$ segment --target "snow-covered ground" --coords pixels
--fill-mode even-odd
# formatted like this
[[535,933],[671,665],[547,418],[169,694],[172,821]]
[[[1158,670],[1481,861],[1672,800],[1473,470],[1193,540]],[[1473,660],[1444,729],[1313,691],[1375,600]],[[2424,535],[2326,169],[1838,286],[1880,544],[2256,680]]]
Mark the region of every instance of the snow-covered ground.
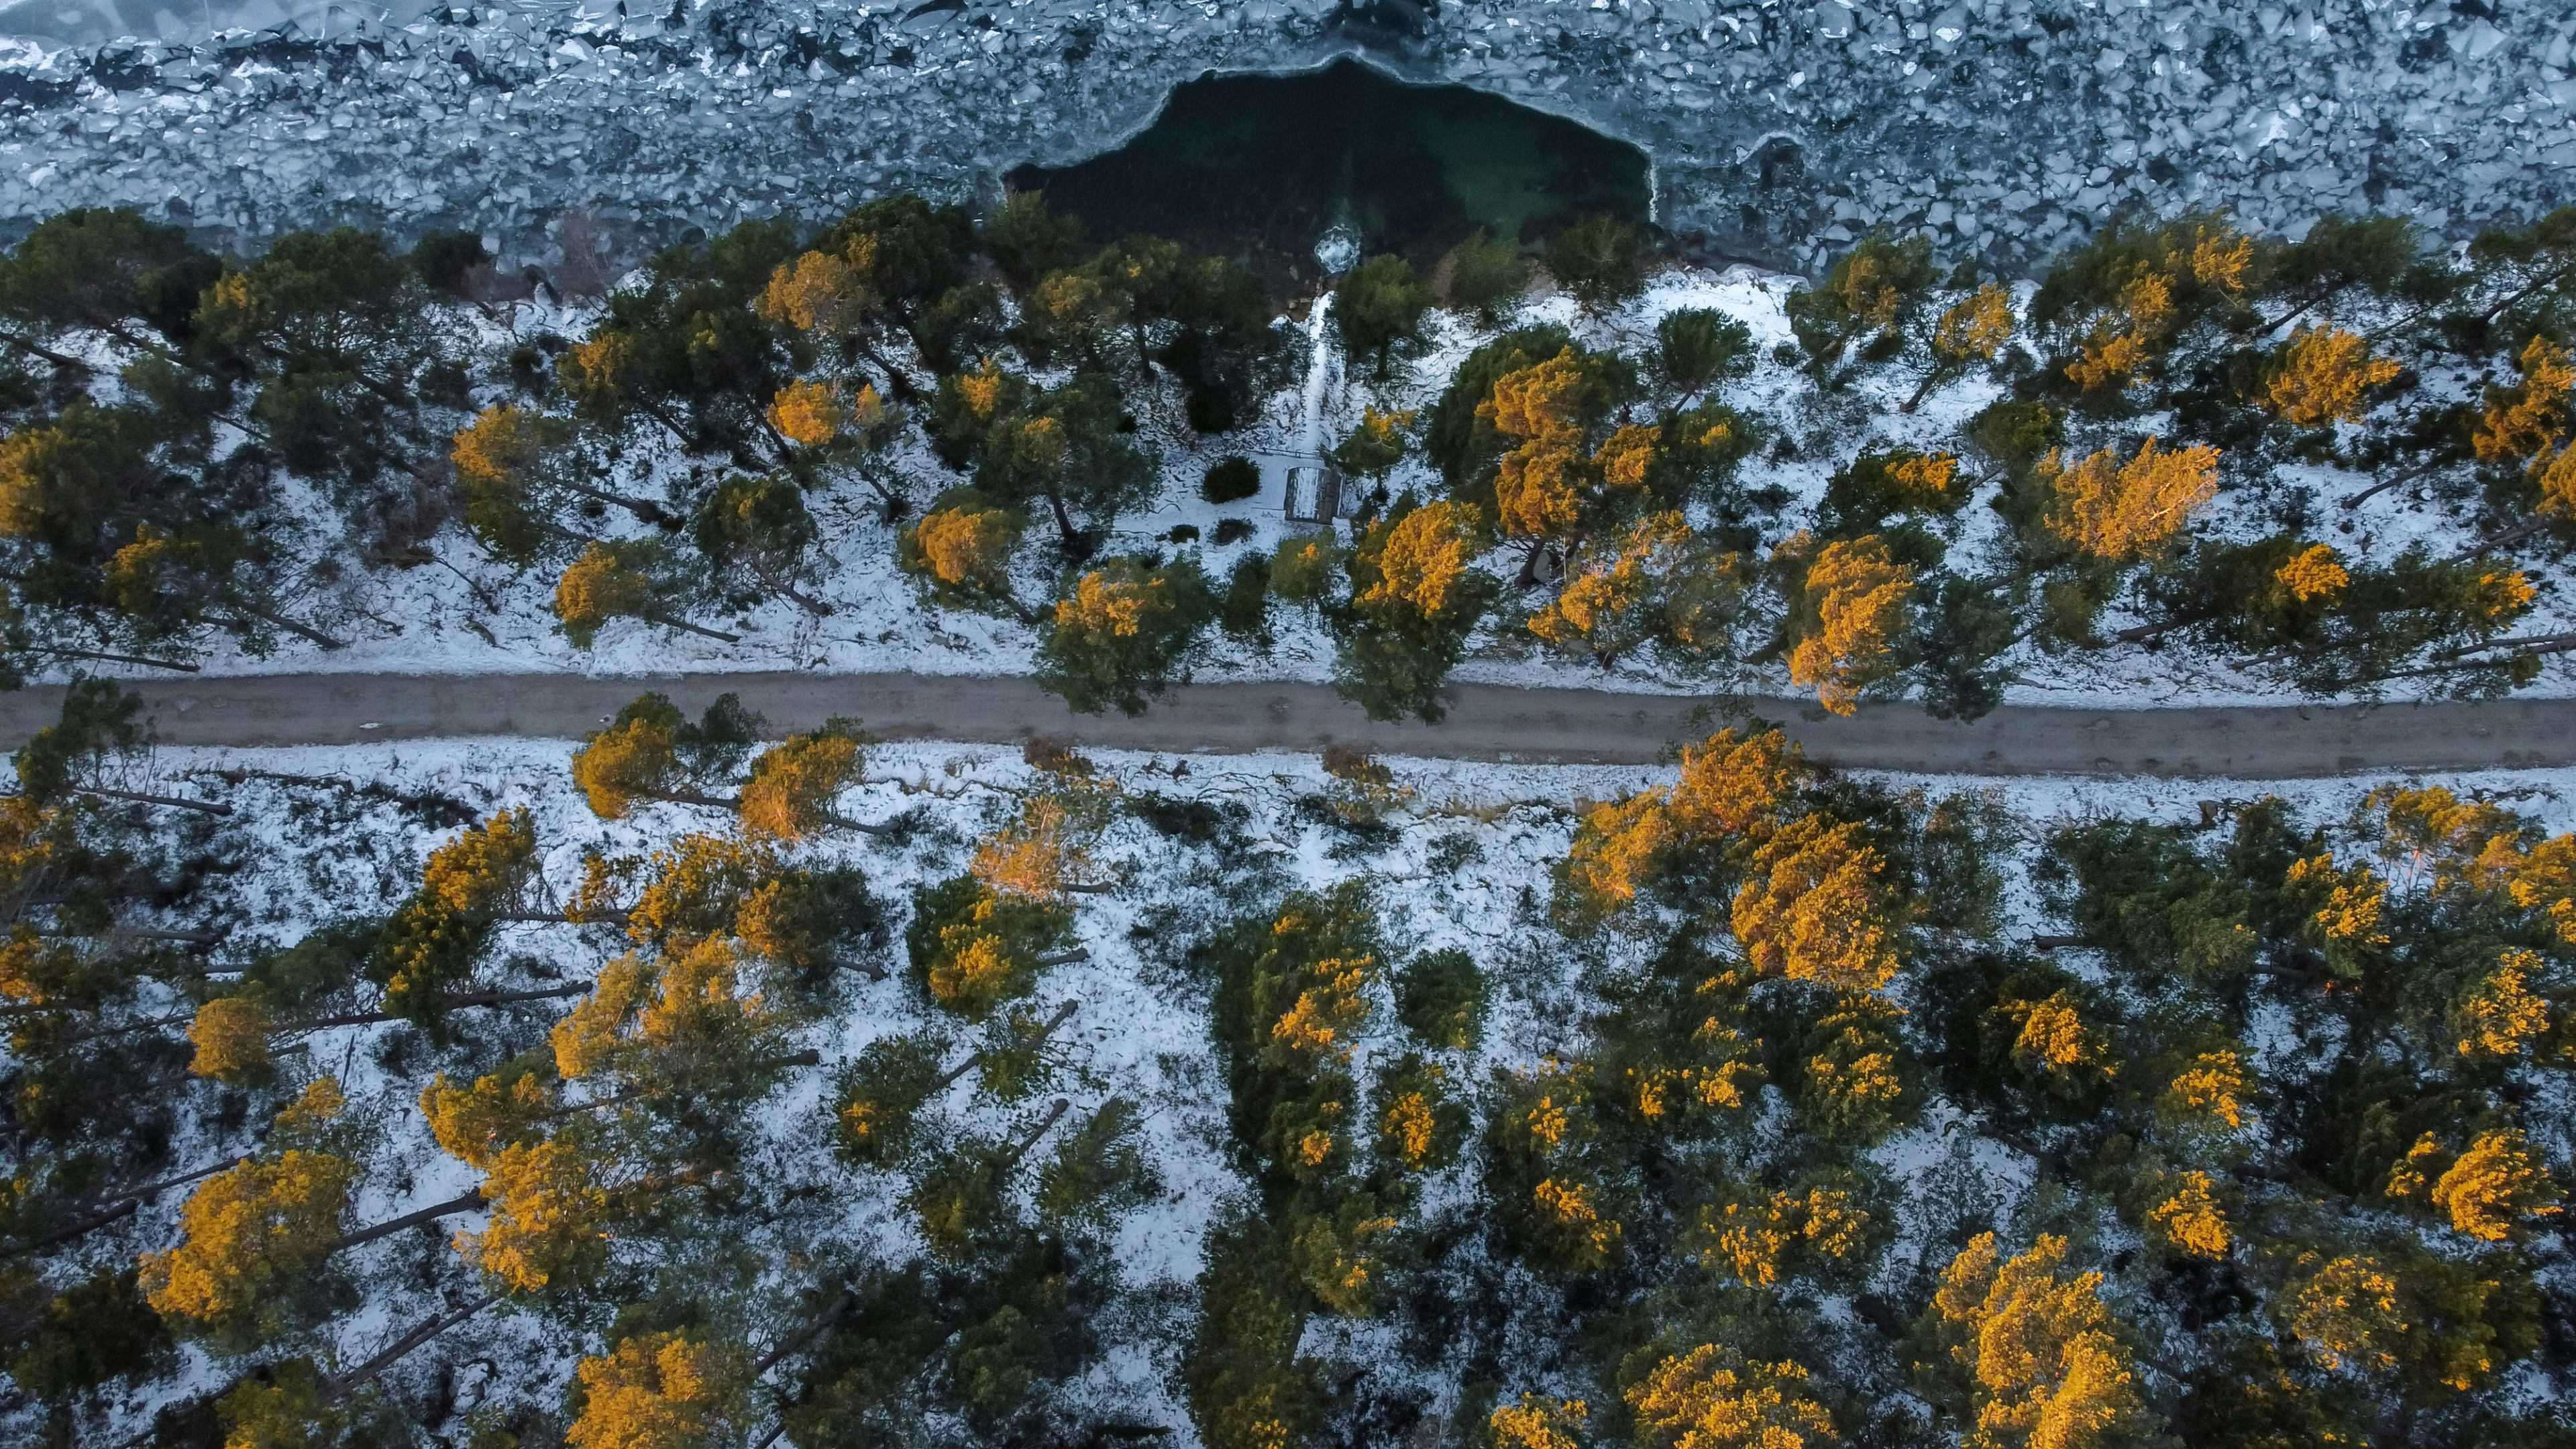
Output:
[[[1033,669],[1034,631],[1006,619],[928,606],[895,567],[896,534],[870,490],[846,478],[812,497],[826,575],[814,591],[836,611],[821,620],[782,598],[739,616],[699,619],[744,636],[732,645],[631,620],[609,623],[588,652],[571,647],[551,614],[555,574],[493,563],[458,524],[430,540],[435,562],[401,569],[342,570],[297,604],[353,642],[332,652],[290,637],[259,658],[217,639],[203,663],[207,673],[338,672],[655,674],[757,670],[1017,674]],[[1764,528],[1764,549],[1810,523],[1831,473],[1862,451],[1896,445],[1957,451],[1959,425],[2003,391],[1981,373],[1940,388],[1913,414],[1898,409],[1918,378],[1903,360],[1871,370],[1842,391],[1821,395],[1803,371],[1770,355],[1791,339],[1783,306],[1795,279],[1738,266],[1665,270],[1631,303],[1597,319],[1543,286],[1503,325],[1560,324],[1588,346],[1645,355],[1657,320],[1679,307],[1715,308],[1746,323],[1759,359],[1752,374],[1717,395],[1797,451],[1782,461],[1766,449],[1745,460],[1738,476],[1745,489],[1776,487],[1792,499]],[[1285,467],[1306,452],[1311,373],[1283,383],[1245,429],[1210,437],[1185,426],[1180,391],[1157,372],[1162,394],[1131,398],[1143,436],[1161,450],[1164,490],[1155,507],[1122,519],[1110,550],[1163,549],[1176,525],[1200,531],[1192,549],[1220,582],[1239,559],[1272,550],[1291,527],[1282,514]],[[2008,701],[2094,708],[2280,704],[2298,695],[2205,649],[2127,645],[2052,654],[2026,642],[2005,659],[2019,674]],[[2386,562],[2420,539],[2441,555],[2471,535],[2472,522],[2421,487],[2384,492],[2348,513],[2334,502],[2373,480],[2331,468],[2286,464],[2253,489],[2229,488],[2195,518],[2194,533],[2243,539],[2275,532],[2286,493],[2307,489],[2313,526],[2353,562]],[[1796,694],[1782,665],[1736,665],[1699,677],[1675,677],[1638,655],[1608,672],[1550,651],[1521,626],[1538,599],[1509,596],[1476,637],[1458,679],[1491,683],[1787,698]],[[1431,312],[1424,349],[1382,385],[1344,368],[1337,348],[1320,349],[1321,436],[1336,440],[1358,424],[1363,408],[1427,409],[1464,357],[1495,333],[1455,313]],[[1274,646],[1266,654],[1212,632],[1195,669],[1200,679],[1330,678],[1333,645],[1311,613],[1273,605]],[[681,499],[706,467],[656,432],[629,435],[618,485],[633,496]],[[497,358],[540,332],[581,336],[592,314],[529,303],[477,322],[479,350]],[[2537,637],[2576,628],[2566,560],[2531,551],[2522,559],[2539,595],[2515,633]],[[1991,507],[1997,476],[1944,529],[1953,567],[1972,575],[1987,566],[2006,524]],[[1264,492],[1239,504],[1206,504],[1198,486],[1212,462],[1237,453],[1262,463]],[[891,462],[916,508],[962,479],[941,467],[914,429]],[[1024,599],[1040,603],[1055,589],[1041,526],[1024,552],[1018,587]],[[2529,695],[2576,695],[2576,654],[2550,656]],[[1392,475],[1391,489],[1436,494],[1441,480],[1417,454]],[[2422,698],[2438,691],[2438,679],[2395,679],[2377,698]],[[313,523],[301,546],[318,559],[340,547],[335,535]],[[1213,533],[1224,518],[1251,525],[1248,539],[1218,547]],[[1505,548],[1486,562],[1503,579],[1518,572],[1519,553]],[[643,529],[614,509],[592,527]],[[2137,620],[2115,602],[2105,633]],[[2155,418],[2125,424],[2122,436],[2154,431]],[[320,503],[283,515],[327,519]],[[484,401],[506,400],[508,388],[487,384]],[[2451,378],[2445,386],[2473,393],[2474,379]]]
[[[1549,867],[1562,858],[1582,806],[1672,778],[1670,769],[1474,764],[1387,757],[1400,798],[1376,832],[1339,828],[1313,802],[1336,786],[1308,756],[1156,756],[1098,751],[1092,764],[1129,799],[1204,802],[1228,818],[1213,844],[1166,835],[1124,810],[1093,853],[1122,882],[1110,894],[1080,898],[1078,934],[1091,959],[1044,972],[1037,1004],[1082,1003],[1055,1039],[1055,1091],[1087,1109],[1115,1095],[1140,1104],[1162,1195],[1125,1221],[1116,1249],[1127,1287],[1187,1294],[1212,1216],[1246,1189],[1231,1164],[1223,1079],[1207,1035],[1208,984],[1186,968],[1186,948],[1226,918],[1270,910],[1285,892],[1369,880],[1395,958],[1455,945],[1486,969],[1494,995],[1482,1049],[1465,1066],[1468,1081],[1581,1048],[1589,957],[1548,927]],[[424,852],[454,831],[434,821],[524,807],[534,815],[550,887],[569,893],[585,852],[649,850],[685,830],[726,828],[723,814],[679,805],[648,805],[621,822],[595,819],[572,785],[560,743],[431,741],[393,746],[159,751],[162,782],[230,799],[238,814],[216,828],[212,845],[245,861],[224,903],[227,957],[290,943],[323,921],[384,910],[413,887]],[[841,797],[840,809],[861,821],[915,817],[910,838],[896,845],[843,832],[810,844],[803,859],[861,867],[899,931],[910,889],[960,871],[976,834],[1004,823],[1042,778],[1017,756],[983,747],[922,742],[874,747],[863,784]],[[825,1183],[829,1207],[805,1225],[826,1238],[901,1254],[917,1246],[911,1219],[883,1180],[833,1165],[826,1144],[831,1070],[873,1038],[938,1023],[903,977],[896,945],[892,980],[852,984],[834,1015],[805,1033],[824,1061],[765,1103],[751,1134],[780,1183]],[[431,1145],[414,1099],[426,1067],[386,1056],[408,1027],[381,1025],[319,1031],[306,1038],[312,1070],[336,1073],[380,1138],[353,1221],[376,1221],[471,1186],[473,1174]],[[2058,826],[2114,816],[2197,823],[2203,786],[2142,779],[2080,781],[1868,776],[1894,789],[1989,792],[2019,826],[2007,877],[2008,939],[2058,929],[2028,879],[2042,843]],[[2009,1213],[2029,1181],[2029,1163],[1938,1112],[1875,1154],[1905,1180],[1911,1224],[1959,1170],[1997,1213]],[[461,1364],[502,1351],[509,1374],[459,1379],[462,1413],[485,1391],[517,1393],[568,1376],[579,1336],[529,1317],[489,1315],[455,1331],[434,1356]],[[425,1242],[406,1237],[365,1248],[351,1270],[371,1285],[367,1305],[332,1329],[349,1363],[435,1310]],[[1179,1426],[1168,1329],[1124,1316],[1076,1399]],[[2439,776],[2453,791],[2501,801],[2556,833],[2576,826],[2576,769]],[[540,956],[551,974],[582,979],[626,944],[610,929],[517,925],[502,950]],[[2339,821],[2373,781],[2307,780],[2228,785],[2238,802],[2278,793],[2312,821]],[[171,1200],[90,1247],[130,1253],[165,1240]],[[965,1112],[949,1097],[949,1126],[992,1131],[1015,1118],[989,1100]],[[231,1137],[174,1143],[174,1160],[195,1161],[240,1148]],[[1384,1000],[1361,1052],[1397,1050]],[[194,1385],[223,1382],[195,1349]],[[1469,1184],[1430,1186],[1430,1201]]]

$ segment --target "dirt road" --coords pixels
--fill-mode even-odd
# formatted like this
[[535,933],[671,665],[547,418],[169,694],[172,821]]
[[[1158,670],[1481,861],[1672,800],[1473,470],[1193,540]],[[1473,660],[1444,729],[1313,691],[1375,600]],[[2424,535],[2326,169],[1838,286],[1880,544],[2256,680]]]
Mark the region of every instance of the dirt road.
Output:
[[[1097,747],[1219,753],[1312,752],[1337,742],[1386,753],[1473,759],[1611,763],[1653,761],[1678,740],[1699,738],[1734,716],[1719,702],[1585,690],[1458,685],[1441,725],[1373,723],[1322,685],[1287,682],[1198,684],[1174,690],[1140,718],[1077,716],[1024,677],[747,673],[656,678],[563,676],[274,675],[137,682],[161,740],[172,745],[292,745],[471,736],[579,737],[644,689],[659,689],[693,713],[721,692],[735,691],[779,732],[811,726],[834,714],[856,716],[881,737],[1013,743],[1039,733]],[[1779,722],[1821,761],[1856,768],[1997,775],[2058,773],[2277,778],[2386,770],[2530,767],[2576,763],[2576,700],[2515,700],[2411,705],[2120,710],[2007,707],[1969,725],[1935,720],[1907,705],[1875,706],[1841,719],[1794,700],[1760,700],[1754,711]],[[12,749],[59,713],[59,687],[0,694],[0,747]]]

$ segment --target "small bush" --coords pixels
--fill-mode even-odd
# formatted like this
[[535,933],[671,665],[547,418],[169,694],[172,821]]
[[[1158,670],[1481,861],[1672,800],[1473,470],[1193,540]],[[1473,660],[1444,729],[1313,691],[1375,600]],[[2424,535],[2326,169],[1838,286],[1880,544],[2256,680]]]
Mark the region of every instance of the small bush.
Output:
[[1177,545],[1198,541],[1202,532],[1194,525],[1182,524],[1174,526],[1165,536],[1167,541]]
[[[1219,625],[1228,637],[1266,651],[1270,644],[1269,611],[1271,559],[1257,551],[1238,559],[1230,573],[1228,586],[1220,602]],[[1219,525],[1218,540],[1224,542],[1231,520]]]
[[1489,324],[1498,319],[1504,305],[1517,301],[1527,289],[1531,272],[1517,245],[1508,239],[1491,238],[1480,228],[1450,253],[1449,304],[1458,310],[1474,312]]
[[1480,1039],[1486,1004],[1485,985],[1481,971],[1465,951],[1449,949],[1421,954],[1401,970],[1396,985],[1400,1019],[1408,1030],[1433,1047],[1465,1049],[1474,1047]]
[[1215,526],[1213,541],[1217,546],[1226,546],[1252,538],[1256,530],[1251,520],[1237,518],[1227,518],[1219,521]]
[[1201,489],[1203,500],[1213,504],[1226,504],[1252,497],[1261,490],[1261,478],[1258,466],[1250,459],[1240,456],[1228,456],[1211,466],[1205,476]]

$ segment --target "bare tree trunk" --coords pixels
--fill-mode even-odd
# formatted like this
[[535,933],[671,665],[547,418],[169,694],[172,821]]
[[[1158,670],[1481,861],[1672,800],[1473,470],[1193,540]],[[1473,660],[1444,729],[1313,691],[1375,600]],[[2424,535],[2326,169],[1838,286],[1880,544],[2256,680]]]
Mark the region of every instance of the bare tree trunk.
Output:
[[779,581],[775,586],[782,595],[816,618],[829,618],[836,611],[830,606],[783,581]]
[[202,1179],[230,1169],[245,1160],[236,1155],[210,1166],[133,1189],[112,1200],[107,1209],[35,1242],[0,1253],[3,1257],[36,1252],[79,1238],[133,1214],[144,1201],[162,1191]]
[[335,1374],[325,1380],[323,1398],[325,1403],[335,1403],[379,1375],[403,1357],[435,1337],[498,1302],[498,1294],[488,1294],[457,1310],[430,1318],[403,1335],[378,1353],[344,1374]]
[[[438,1003],[444,1009],[461,1009],[502,1005],[530,1001],[566,998],[586,994],[592,989],[592,983],[587,981],[554,988],[474,993],[445,999]],[[276,1030],[281,1033],[373,1024],[402,1019],[401,1013],[377,1011],[330,1016],[279,1026]]]
[[72,658],[124,663],[190,673],[201,672],[198,664],[111,652],[83,650],[48,646],[31,646],[31,652]]
[[45,361],[58,368],[86,373],[93,371],[91,365],[80,359],[50,350],[26,338],[13,334],[0,334],[0,342]]
[[2542,513],[2521,524],[2463,546],[2453,557],[2465,559],[2492,549],[2509,547],[2546,530],[2554,524],[2564,520]]
[[381,1239],[411,1227],[480,1208],[486,1202],[479,1186],[457,1197],[346,1235],[336,1240],[325,1249],[325,1256]]
[[602,503],[626,509],[641,521],[658,525],[669,520],[669,514],[661,506],[646,500],[635,499],[610,491],[578,483],[565,483],[567,487],[572,491]]
[[866,976],[872,981],[884,981],[891,974],[887,968],[879,964],[834,956],[824,957],[824,964],[835,970],[843,970]]
[[[1033,1048],[1043,1044],[1047,1037],[1074,1014],[1080,1004],[1078,1000],[1068,999],[1041,1027],[1029,1044]],[[982,1060],[981,1052],[972,1053],[958,1065],[945,1073],[932,1084],[930,1094],[934,1096],[959,1080]]]
[[813,1323],[804,1329],[782,1340],[779,1345],[753,1364],[750,1375],[755,1380],[834,1324],[856,1304],[857,1298],[854,1293],[845,1290],[831,1307]]
[[175,941],[204,946],[212,945],[222,940],[222,933],[213,931],[183,931],[111,925],[99,932],[77,932],[51,928],[38,928],[34,934],[46,938],[84,939],[117,936],[145,939]]
[[226,804],[207,802],[142,792],[129,791],[100,786],[75,786],[76,792],[123,800],[192,810],[219,816],[230,816],[233,812],[232,807]]
[[740,643],[741,635],[708,628],[656,611],[641,611],[637,616],[647,621],[730,644]]
[[2422,464],[2346,496],[2340,500],[2340,507],[2346,510],[2355,509],[2370,498],[2384,491],[2412,482],[2437,470],[2446,464],[2437,461]]
[[1069,1111],[1069,1100],[1061,1097],[1054,1101],[1048,1114],[1022,1138],[1011,1146],[1010,1150],[999,1166],[1003,1172],[1016,1165],[1025,1154]]
[[739,797],[718,797],[695,791],[635,791],[635,796],[639,798],[711,808],[738,809],[740,805]]
[[264,608],[236,598],[227,600],[234,607],[253,618],[302,637],[326,650],[336,650],[348,647],[347,641],[341,640]]

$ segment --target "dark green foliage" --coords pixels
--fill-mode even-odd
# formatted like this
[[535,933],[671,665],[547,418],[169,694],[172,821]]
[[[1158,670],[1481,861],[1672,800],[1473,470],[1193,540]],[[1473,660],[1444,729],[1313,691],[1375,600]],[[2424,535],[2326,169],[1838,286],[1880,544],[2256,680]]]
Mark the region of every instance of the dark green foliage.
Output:
[[0,314],[40,340],[70,328],[95,327],[134,341],[149,336],[132,325],[138,321],[171,344],[187,342],[201,292],[221,273],[218,259],[188,243],[181,228],[148,222],[131,209],[75,208],[41,220],[0,267]]
[[1007,338],[1002,290],[992,283],[977,281],[949,288],[913,318],[909,329],[925,362],[942,375],[958,371],[999,350]]
[[1212,1449],[1263,1449],[1278,1442],[1303,1443],[1322,1418],[1326,1400],[1314,1362],[1297,1354],[1308,1311],[1308,1296],[1298,1279],[1282,1232],[1253,1215],[1220,1226],[1210,1237],[1206,1268],[1200,1279],[1200,1310],[1183,1370],[1189,1407],[1201,1441]]
[[1941,277],[1931,261],[1928,238],[1916,236],[1899,241],[1875,229],[1836,260],[1818,285],[1793,294],[1786,305],[1792,329],[1818,375],[1840,360],[1846,349],[1858,344],[1863,361],[1884,361],[1902,346],[1906,330]]
[[1599,313],[1639,293],[1643,286],[1639,241],[1634,229],[1612,216],[1598,215],[1579,221],[1556,234],[1545,246],[1545,260],[1549,273],[1590,312]]
[[1451,306],[1474,313],[1489,326],[1499,319],[1500,309],[1520,298],[1529,286],[1530,269],[1517,244],[1512,239],[1489,236],[1481,226],[1449,253],[1448,299]]
[[2503,692],[2526,680],[2537,659],[2508,651],[2492,655],[2472,652],[2508,630],[2517,611],[2506,608],[2491,582],[2496,566],[2484,559],[2434,559],[2418,544],[2384,564],[2343,560],[2347,583],[2303,598],[2282,576],[2286,564],[2317,546],[2303,535],[2284,534],[2243,544],[2210,539],[2195,546],[2179,567],[2149,576],[2146,586],[2156,633],[2183,633],[2262,660],[2264,667],[2304,692],[2327,696],[2417,672],[2409,666],[2429,651],[2455,693]]
[[830,611],[801,593],[797,585],[812,568],[808,556],[820,534],[797,486],[781,476],[735,474],[724,480],[702,503],[691,523],[691,534],[718,591],[729,599],[748,601],[783,593],[817,615]]
[[1250,458],[1230,454],[1211,465],[1204,476],[1200,490],[1202,498],[1209,503],[1222,505],[1253,497],[1261,490],[1261,477],[1259,468]]
[[936,1035],[899,1034],[881,1037],[864,1048],[840,1070],[833,1100],[834,1146],[843,1158],[858,1167],[887,1168],[902,1162],[916,1143],[919,1116],[941,1074],[947,1044]]
[[1395,985],[1399,1017],[1408,1031],[1435,1049],[1474,1049],[1480,1041],[1487,1002],[1484,977],[1471,956],[1455,948],[1420,954],[1405,966]]
[[649,260],[644,286],[614,291],[585,348],[568,354],[558,366],[558,379],[585,419],[618,428],[635,419],[681,431],[687,440],[746,444],[761,431],[760,414],[785,380],[784,357],[777,330],[750,310],[776,268],[798,256],[795,227],[783,221],[749,221],[699,247],[670,247]]
[[1047,273],[1073,265],[1082,255],[1084,236],[1080,217],[1050,213],[1041,192],[1017,192],[1006,198],[979,234],[979,243],[1015,289],[1025,290]]
[[19,1389],[48,1404],[60,1405],[116,1381],[139,1378],[165,1369],[175,1357],[175,1346],[159,1315],[151,1310],[138,1289],[135,1269],[107,1268],[72,1284],[43,1305],[39,1321],[8,1355],[5,1367]]
[[1069,907],[996,891],[969,873],[916,889],[912,917],[905,930],[907,957],[914,976],[947,1005],[950,999],[937,987],[935,971],[979,934],[999,938],[1001,952],[1012,966],[1014,979],[991,994],[1000,1001],[1023,996],[1034,986],[1037,955],[1059,948],[1071,939],[1073,915]]
[[1182,263],[1168,314],[1175,331],[1156,359],[1184,383],[1186,416],[1194,430],[1203,433],[1231,431],[1250,417],[1258,395],[1281,382],[1285,359],[1284,332],[1273,329],[1271,309],[1257,280],[1244,267],[1229,258],[1197,257]]
[[1370,361],[1375,376],[1384,379],[1396,350],[1419,340],[1421,318],[1433,301],[1429,288],[1417,279],[1411,266],[1400,255],[1384,254],[1367,259],[1342,277],[1334,289],[1332,318],[1346,355],[1355,362]]
[[2242,925],[2250,903],[2244,886],[2213,871],[2181,833],[2171,827],[2132,821],[2114,821],[2059,832],[2044,863],[2057,881],[2073,886],[2068,911],[2083,939],[2138,972],[2222,981],[2250,966],[2258,939]]
[[1348,596],[1327,601],[1323,616],[1336,641],[1335,691],[1363,708],[1372,719],[1391,720],[1410,715],[1434,724],[1446,713],[1438,693],[1465,653],[1467,640],[1500,596],[1500,583],[1480,570],[1468,569],[1450,585],[1439,610],[1428,612],[1405,597],[1371,596],[1384,577],[1383,558],[1398,525],[1418,506],[1408,491],[1382,519],[1369,523],[1357,545],[1341,560],[1350,585]]
[[463,289],[472,270],[494,261],[479,234],[465,231],[432,231],[424,234],[414,246],[407,259],[414,275],[426,286],[438,292],[457,293]]
[[[1266,649],[1271,639],[1269,614],[1271,559],[1256,551],[1236,560],[1229,574],[1227,584],[1219,602],[1217,622],[1228,638]],[[1231,542],[1225,535],[1229,521],[1219,523],[1217,543]]]
[[2353,218],[2331,215],[2319,218],[2300,241],[2285,245],[2271,259],[2268,289],[2304,304],[2352,287],[2383,296],[2393,294],[2416,264],[2422,242],[2411,219],[2401,216],[2375,215]]
[[1151,1198],[1158,1190],[1158,1181],[1138,1142],[1140,1115],[1133,1103],[1114,1097],[1073,1126],[1059,1129],[1052,1155],[1041,1167],[1034,1201],[1041,1218],[1058,1224],[1100,1229]]
[[997,408],[977,440],[969,430],[976,488],[1004,504],[1032,507],[1043,500],[1058,525],[1060,544],[1070,562],[1086,558],[1117,516],[1152,501],[1159,482],[1158,452],[1136,442],[1116,379],[1104,372],[1084,371],[1052,390],[1011,389],[1014,406]]
[[13,758],[21,790],[39,803],[53,802],[92,782],[111,759],[137,754],[148,745],[148,735],[141,719],[142,699],[109,680],[76,677],[67,690],[58,722],[39,729]]
[[1749,329],[1745,324],[1715,310],[1691,308],[1673,311],[1658,321],[1651,369],[1663,386],[1684,397],[1692,397],[1721,382],[1748,375],[1754,361]]
[[[857,268],[864,288],[907,320],[964,280],[964,266],[974,244],[973,226],[962,207],[936,206],[909,192],[861,204],[812,240],[811,249],[843,256]],[[758,283],[767,281],[772,252],[763,241],[730,270],[745,276],[756,270]]]
[[[1946,470],[1925,455],[1910,449],[1864,452],[1829,478],[1819,518],[1826,531],[1837,536],[1856,536],[1877,531],[1891,519],[1906,514],[1933,517],[1954,515],[1967,504],[1972,480],[1964,468],[1954,465]],[[1946,486],[1936,489],[1930,486],[1931,479],[1945,470],[1949,474]]]
[[2018,604],[2010,591],[2000,590],[1990,582],[1943,571],[1928,590],[1919,589],[1916,625],[1909,643],[1926,711],[1938,719],[1973,720],[1993,711],[2015,675],[1995,662],[2018,642],[2022,634]]

